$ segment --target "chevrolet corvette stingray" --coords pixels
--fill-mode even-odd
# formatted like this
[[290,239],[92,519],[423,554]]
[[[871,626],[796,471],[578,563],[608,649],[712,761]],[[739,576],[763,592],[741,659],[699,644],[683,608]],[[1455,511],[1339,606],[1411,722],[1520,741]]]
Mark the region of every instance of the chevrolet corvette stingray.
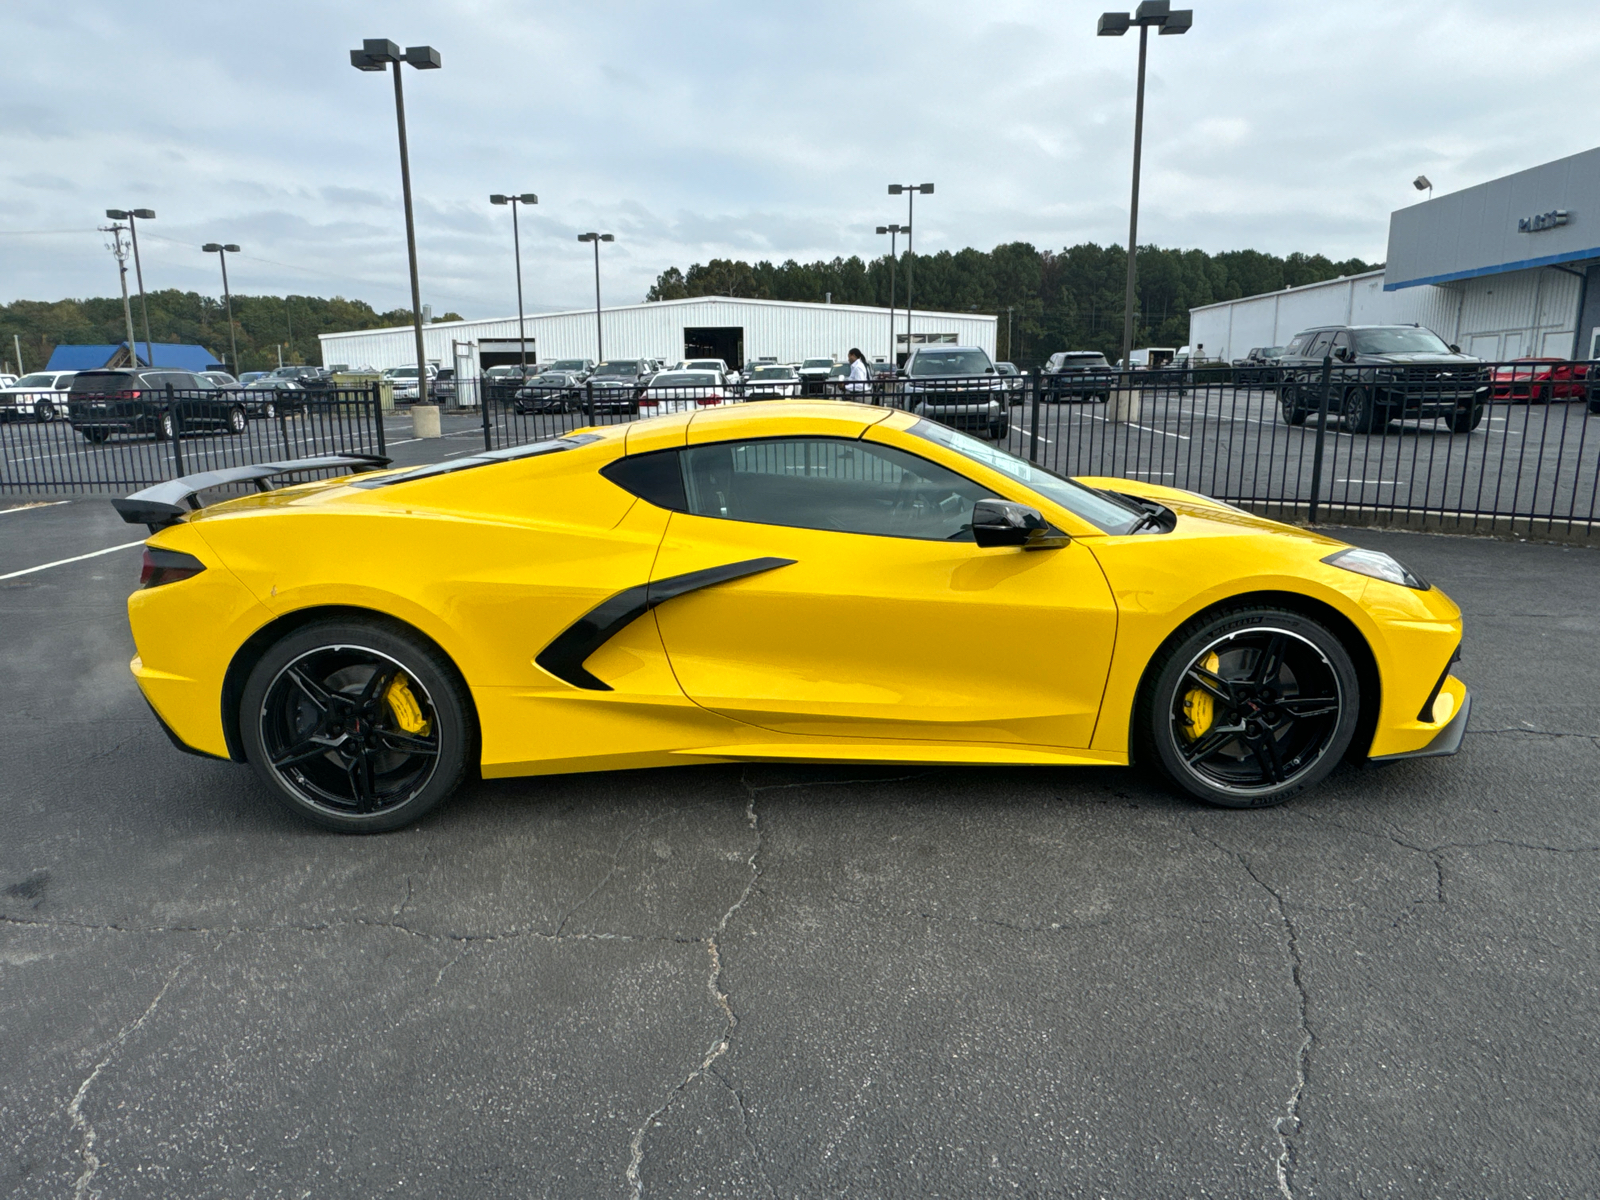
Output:
[[[174,744],[191,752],[249,764],[273,794],[307,819],[343,832],[396,829],[436,806],[470,774],[499,777],[682,764],[766,761],[925,764],[1147,765],[1199,800],[1232,808],[1272,805],[1320,781],[1341,761],[1450,755],[1461,745],[1471,698],[1453,671],[1463,630],[1458,606],[1393,558],[1177,489],[1112,478],[1064,478],[981,440],[901,410],[827,402],[786,401],[678,413],[407,469],[357,455],[300,460],[190,475],[113,502],[127,521],[149,525],[140,589],[129,598],[136,681]],[[258,490],[203,506],[202,492],[249,485]]]

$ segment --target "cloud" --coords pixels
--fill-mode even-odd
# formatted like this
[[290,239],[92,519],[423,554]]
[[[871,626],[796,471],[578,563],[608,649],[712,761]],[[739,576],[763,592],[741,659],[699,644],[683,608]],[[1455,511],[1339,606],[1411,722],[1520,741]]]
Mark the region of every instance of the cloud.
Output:
[[[593,298],[593,257],[574,235],[590,228],[617,233],[601,254],[606,297],[638,300],[662,268],[720,257],[813,259],[883,252],[876,225],[905,219],[905,201],[885,195],[889,181],[934,180],[939,190],[916,204],[916,246],[931,251],[1026,240],[1047,248],[1126,237],[1136,43],[1093,36],[1098,7],[1075,0],[816,0],[800,7],[710,0],[667,6],[648,0],[527,5],[515,0],[392,0],[379,10],[357,0],[280,0],[271,6],[153,0],[136,11],[109,0],[10,0],[0,150],[12,186],[0,192],[0,230],[83,228],[82,235],[0,236],[0,300],[116,293],[115,266],[94,229],[108,206],[148,205],[160,214],[141,235],[147,284],[217,291],[215,264],[198,245],[223,238],[245,247],[230,275],[241,291],[341,292],[389,309],[409,302],[392,92],[387,79],[349,69],[346,51],[376,31],[440,48],[444,70],[403,75],[424,301],[471,315],[501,315],[515,306],[508,210],[487,205],[490,192],[537,191],[541,203],[518,214],[529,308],[578,308]],[[1415,202],[1410,180],[1425,170],[1444,192],[1585,148],[1536,88],[1485,86],[1481,63],[1525,63],[1561,85],[1563,112],[1595,108],[1600,35],[1577,0],[1550,0],[1536,24],[1493,0],[1456,0],[1442,22],[1432,8],[1367,0],[1317,7],[1239,0],[1198,11],[1190,34],[1150,41],[1140,235],[1155,244],[1383,257],[1389,210]],[[133,61],[156,86],[128,88],[125,72],[77,70],[63,87],[59,64]]]

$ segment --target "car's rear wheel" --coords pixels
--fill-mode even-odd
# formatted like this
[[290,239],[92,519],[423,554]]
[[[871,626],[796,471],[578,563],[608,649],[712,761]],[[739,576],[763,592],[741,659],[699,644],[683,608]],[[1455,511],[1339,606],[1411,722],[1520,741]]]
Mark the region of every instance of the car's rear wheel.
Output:
[[35,404],[34,417],[37,422],[46,423],[55,420],[56,412],[54,405],[49,400],[40,400]]
[[101,428],[80,428],[79,431],[90,444],[101,444],[107,441],[109,437],[109,431]]
[[1276,804],[1322,780],[1344,756],[1355,734],[1360,708],[1360,680],[1347,650],[1334,634],[1318,622],[1285,610],[1256,606],[1198,618],[1180,632],[1151,667],[1136,713],[1135,757],[1155,767],[1176,787],[1212,805],[1244,809]]
[[324,828],[353,833],[383,832],[413,822],[452,793],[466,774],[473,738],[472,712],[457,672],[437,650],[399,628],[381,622],[326,621],[297,629],[271,647],[252,670],[241,698],[239,720],[245,755],[268,788],[294,812]]
[[156,420],[156,441],[170,441],[175,435],[175,428],[174,419],[170,411],[163,411]]
[[227,417],[227,429],[230,434],[235,435],[243,434],[247,425],[247,414],[241,406],[234,406],[229,409]]
[[1280,405],[1283,417],[1286,423],[1292,426],[1303,426],[1308,416],[1307,410],[1297,403],[1292,392],[1285,390]]

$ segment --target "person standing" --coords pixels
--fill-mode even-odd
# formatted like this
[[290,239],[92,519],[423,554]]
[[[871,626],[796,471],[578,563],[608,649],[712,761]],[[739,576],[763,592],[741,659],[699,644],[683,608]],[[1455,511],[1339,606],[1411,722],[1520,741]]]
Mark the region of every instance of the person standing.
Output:
[[858,348],[851,348],[847,356],[850,366],[845,388],[848,397],[862,403],[870,403],[871,374],[863,354]]

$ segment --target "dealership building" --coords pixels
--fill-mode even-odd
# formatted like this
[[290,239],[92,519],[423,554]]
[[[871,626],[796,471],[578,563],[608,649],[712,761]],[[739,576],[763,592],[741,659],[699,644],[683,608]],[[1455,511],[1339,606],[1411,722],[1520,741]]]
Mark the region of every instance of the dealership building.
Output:
[[[698,297],[602,309],[598,323],[594,309],[525,316],[525,342],[520,342],[518,317],[430,323],[423,330],[426,359],[465,377],[493,366],[517,364],[525,348],[528,361],[597,357],[597,337],[603,338],[604,356],[611,359],[655,358],[672,363],[688,358],[722,358],[735,368],[760,357],[791,363],[807,357],[834,357],[842,361],[850,348],[859,348],[871,359],[887,358],[890,351],[890,311],[884,308],[718,297]],[[410,326],[320,335],[323,364],[384,368],[415,364],[414,329]],[[978,346],[994,354],[998,318],[976,313],[953,314],[917,310],[912,314],[910,344],[949,343]],[[897,312],[894,333],[898,355],[907,352],[906,313]]]
[[1318,325],[1418,323],[1465,351],[1489,361],[1523,357],[1600,358],[1600,152],[1597,148],[1411,206],[1391,213],[1386,264],[1382,270],[1191,309],[1190,340],[1199,355],[1226,360],[1241,358],[1253,347],[1283,346],[1299,331]]

